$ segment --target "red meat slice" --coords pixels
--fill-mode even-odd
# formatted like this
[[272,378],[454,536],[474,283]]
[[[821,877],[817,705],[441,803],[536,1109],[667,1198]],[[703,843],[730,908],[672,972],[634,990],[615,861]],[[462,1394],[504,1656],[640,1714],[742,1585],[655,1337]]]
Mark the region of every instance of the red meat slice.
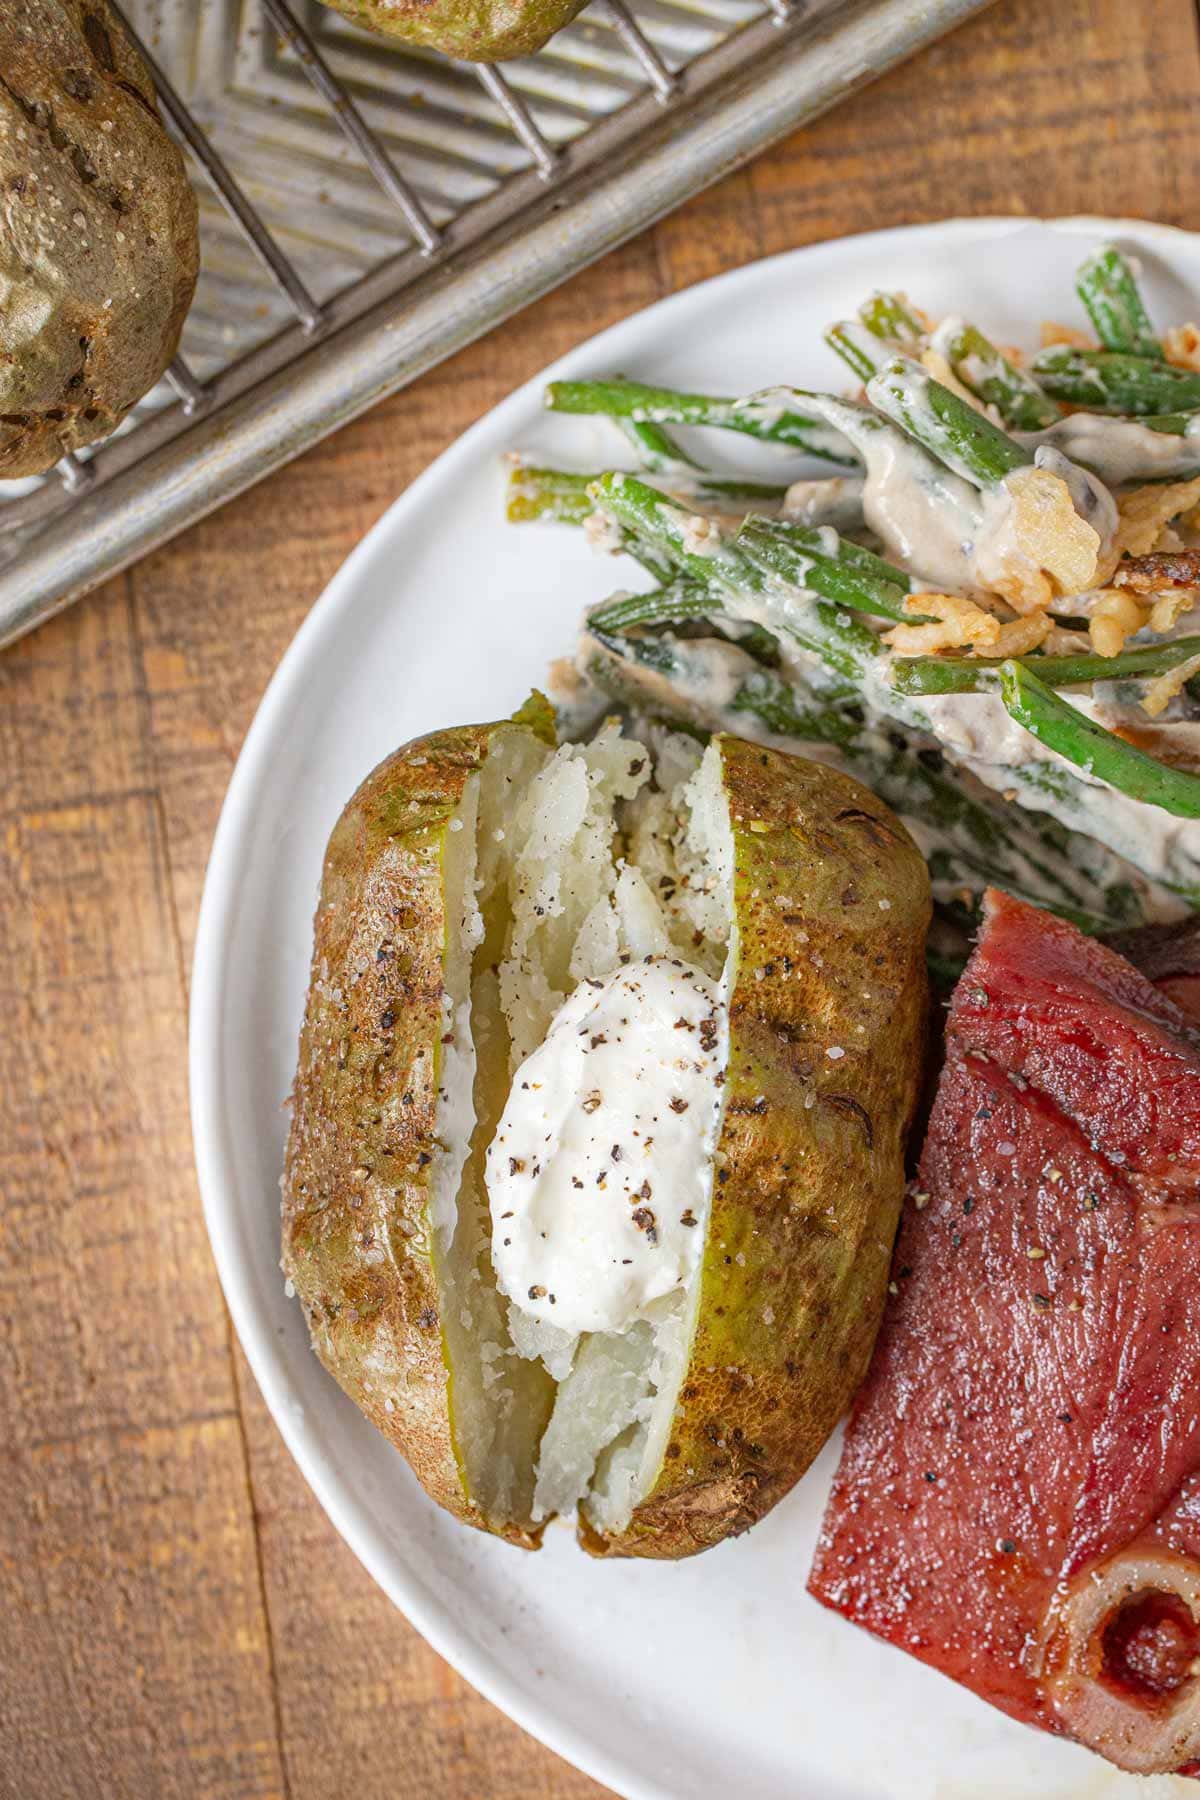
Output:
[[1174,1002],[1120,956],[1052,916],[993,893],[979,944],[955,993],[947,1026],[947,1056],[923,1153],[919,1189],[905,1206],[893,1271],[893,1294],[869,1376],[856,1402],[809,1584],[815,1597],[1027,1722],[1077,1737],[1126,1768],[1183,1769],[1200,1755],[1200,1035]]

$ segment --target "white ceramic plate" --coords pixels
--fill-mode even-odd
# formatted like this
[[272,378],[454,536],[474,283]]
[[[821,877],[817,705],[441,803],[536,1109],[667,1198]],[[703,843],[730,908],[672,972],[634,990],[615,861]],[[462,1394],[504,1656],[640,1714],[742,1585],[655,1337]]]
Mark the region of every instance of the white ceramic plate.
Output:
[[[399,743],[434,726],[505,715],[543,678],[547,660],[569,649],[581,608],[614,588],[624,572],[563,527],[505,526],[499,458],[511,446],[533,447],[581,468],[620,458],[610,424],[544,416],[538,378],[477,424],[397,501],[344,566],[299,632],[268,690],[236,768],[213,847],[196,946],[191,1023],[192,1120],[208,1226],[227,1299],[252,1368],[291,1451],[346,1542],[430,1643],[503,1710],[573,1763],[635,1800],[972,1800],[1192,1793],[1182,1782],[1135,1783],[1075,1747],[1025,1730],[926,1668],[848,1625],[807,1598],[804,1581],[833,1462],[832,1446],[793,1494],[749,1536],[679,1565],[595,1564],[577,1550],[568,1529],[552,1528],[542,1554],[529,1556],[458,1526],[429,1503],[403,1462],[322,1372],[279,1272],[278,1190],[289,1088],[309,961],[311,919],[325,839],[343,803],[370,768]],[[1200,285],[1200,238],[1134,222],[981,220],[904,229],[825,244],[753,265],[664,301],[585,344],[546,376],[629,375],[734,394],[781,381],[838,388],[845,380],[821,333],[877,285],[900,288],[930,310],[973,315],[998,341],[1032,343],[1043,317],[1082,323],[1072,272],[1091,244],[1112,235],[1139,251],[1153,311],[1164,321],[1194,317]]]

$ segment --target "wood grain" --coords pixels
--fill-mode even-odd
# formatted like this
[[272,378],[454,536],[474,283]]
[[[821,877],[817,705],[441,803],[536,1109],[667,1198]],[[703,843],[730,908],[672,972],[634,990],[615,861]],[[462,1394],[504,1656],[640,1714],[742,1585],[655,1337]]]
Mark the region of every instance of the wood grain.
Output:
[[209,1258],[192,1173],[184,1075],[187,975],[205,859],[232,763],[267,679],[308,607],[362,533],[429,460],[516,384],[584,337],[673,290],[756,257],[828,236],[959,213],[1109,211],[1200,225],[1197,29],[1192,0],[1002,0],[990,13],[664,222],[0,658],[0,1197],[0,1617],[0,1797],[410,1800],[580,1800],[601,1792],[499,1717],[421,1643],[336,1538],[286,1454],[232,1338]]

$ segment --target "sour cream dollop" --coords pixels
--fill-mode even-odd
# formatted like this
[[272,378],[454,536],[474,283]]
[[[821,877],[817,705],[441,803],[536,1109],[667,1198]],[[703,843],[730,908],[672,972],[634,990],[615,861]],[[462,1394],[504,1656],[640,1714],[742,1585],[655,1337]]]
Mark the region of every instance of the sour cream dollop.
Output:
[[621,967],[603,980],[583,981],[559,1009],[543,1042],[521,1063],[485,1163],[493,1230],[492,1254],[500,1288],[522,1311],[570,1333],[625,1330],[664,1297],[686,1285],[702,1254],[727,1052],[727,1009],[719,986],[701,970],[662,955]]

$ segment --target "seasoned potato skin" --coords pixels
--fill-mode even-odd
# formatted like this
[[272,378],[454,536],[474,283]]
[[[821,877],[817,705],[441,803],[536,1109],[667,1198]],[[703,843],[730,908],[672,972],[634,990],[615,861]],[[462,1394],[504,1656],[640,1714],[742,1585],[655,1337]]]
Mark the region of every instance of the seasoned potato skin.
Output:
[[471,0],[466,6],[458,0],[325,0],[326,4],[372,30],[405,42],[427,46],[453,57],[474,61],[491,62],[532,54],[577,14],[586,0]]
[[38,474],[72,450],[107,435],[154,384],[174,355],[196,282],[198,263],[197,211],[180,153],[159,120],[152,79],[105,0],[6,0],[0,11],[0,328],[0,479]]
[[866,1372],[883,1307],[904,1181],[904,1148],[919,1089],[927,1003],[924,945],[931,909],[926,863],[894,814],[855,780],[827,767],[726,736],[718,738],[735,841],[735,903],[740,949],[730,1002],[730,1061],[695,1339],[667,1452],[656,1482],[622,1535],[604,1539],[584,1525],[580,1539],[594,1554],[674,1558],[700,1551],[753,1525],[787,1492],[815,1458]]
[[[602,1539],[584,1523],[580,1540],[596,1555],[681,1558],[751,1526],[795,1483],[821,1447],[865,1372],[882,1308],[903,1182],[903,1147],[917,1094],[926,1002],[923,948],[930,907],[926,865],[893,814],[855,781],[828,768],[724,736],[719,743],[735,838],[739,960],[731,1000],[731,1053],[697,1329],[670,1442],[657,1480],[623,1534]],[[441,869],[448,824],[466,785],[507,723],[435,733],[395,753],[368,778],[342,813],[326,853],[284,1179],[283,1263],[300,1296],[319,1357],[345,1390],[407,1458],[430,1495],[462,1520],[535,1548],[538,1534],[485,1521],[471,1505],[451,1436],[447,1364],[428,1226],[441,1023],[442,949],[446,928]],[[550,711],[535,707],[518,716],[553,743]],[[389,1413],[383,1395],[401,1390],[407,1405]]]
[[[468,1523],[490,1528],[472,1507],[452,1439],[448,1386],[429,1220],[441,1047],[442,949],[446,933],[442,864],[448,825],[470,776],[480,768],[497,736],[515,727],[510,722],[438,732],[399,749],[368,776],[343,811],[328,842],[314,930],[312,970],[302,1030],[283,1187],[283,1265],[301,1300],[318,1357],[344,1390],[405,1456],[432,1498]],[[553,722],[547,707],[518,715],[552,744]],[[498,1533],[528,1547],[536,1537],[514,1527]],[[406,1405],[388,1411],[384,1396],[404,1392]]]

